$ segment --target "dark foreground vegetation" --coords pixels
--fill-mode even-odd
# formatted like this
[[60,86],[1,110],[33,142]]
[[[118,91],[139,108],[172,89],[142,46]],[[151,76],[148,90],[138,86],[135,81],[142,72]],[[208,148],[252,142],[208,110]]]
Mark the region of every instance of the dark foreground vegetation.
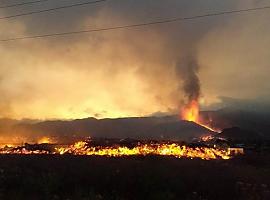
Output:
[[180,159],[160,157],[140,157],[116,158],[73,156],[31,155],[0,155],[0,200],[41,200],[45,199],[54,200],[63,199],[68,200],[117,199],[121,200],[154,199],[152,200],[164,199],[168,200],[173,199],[206,199],[211,199],[215,200],[222,199],[241,199],[245,200],[254,199],[270,199],[270,155],[252,153],[252,154],[230,160],[217,160],[207,161],[196,159],[192,160],[188,159]]

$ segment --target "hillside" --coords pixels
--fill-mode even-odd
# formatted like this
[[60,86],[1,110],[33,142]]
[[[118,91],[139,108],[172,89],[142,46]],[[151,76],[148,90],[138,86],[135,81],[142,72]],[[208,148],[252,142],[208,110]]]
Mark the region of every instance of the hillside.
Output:
[[[130,118],[108,119],[100,119],[90,118],[67,121],[62,121],[58,120],[52,121],[46,121],[34,123],[22,122],[17,122],[11,126],[7,127],[9,135],[18,136],[18,135],[27,137],[36,138],[43,136],[55,136],[58,138],[81,137],[85,137],[89,136],[94,137],[119,138],[149,139],[159,139],[182,140],[189,141],[195,137],[199,137],[206,134],[212,134],[209,130],[195,123],[186,121],[181,121],[176,117],[170,116],[172,117],[144,117]],[[2,122],[1,127],[6,126]],[[1,133],[2,136],[7,130]]]

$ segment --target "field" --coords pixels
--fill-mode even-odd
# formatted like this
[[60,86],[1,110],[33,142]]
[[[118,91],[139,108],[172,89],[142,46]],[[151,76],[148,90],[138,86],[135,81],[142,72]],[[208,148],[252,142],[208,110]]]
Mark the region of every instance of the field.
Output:
[[179,159],[167,157],[155,157],[151,156],[145,157],[114,158],[100,157],[71,156],[71,155],[62,156],[46,155],[0,155],[0,200],[18,200],[25,199],[34,200],[45,199],[56,200],[60,199],[71,200],[114,199],[124,200],[151,199],[155,200],[162,199],[170,200],[171,199],[211,199],[215,200],[222,199],[270,199],[270,155],[254,154],[228,160],[216,160],[206,161],[198,159]]

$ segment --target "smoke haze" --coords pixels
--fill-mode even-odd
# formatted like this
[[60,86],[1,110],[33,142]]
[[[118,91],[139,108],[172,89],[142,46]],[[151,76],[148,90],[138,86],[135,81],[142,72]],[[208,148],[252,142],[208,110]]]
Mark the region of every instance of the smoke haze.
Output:
[[[269,91],[270,87],[268,83],[270,48],[269,10],[238,15],[221,16],[190,21],[124,30],[113,31],[62,37],[17,41],[0,44],[0,113],[0,117],[41,119],[56,118],[82,118],[92,116],[99,118],[110,117],[144,116],[159,112],[177,113],[186,100],[202,97],[201,104],[206,107],[219,102],[218,96],[226,96],[234,98],[251,98],[270,97]],[[46,13],[0,21],[0,39],[25,35],[40,34],[123,25],[179,16],[190,16],[212,12],[267,5],[267,1],[247,0],[236,1],[232,0],[222,1],[202,0],[198,1],[188,0],[179,1],[175,0],[169,1],[156,0],[144,1],[110,1],[97,5],[67,9],[52,13]],[[57,6],[61,2],[54,2],[43,4],[38,4],[34,6],[1,10],[0,15],[5,16],[27,10],[42,9]],[[67,5],[72,1],[65,1]]]

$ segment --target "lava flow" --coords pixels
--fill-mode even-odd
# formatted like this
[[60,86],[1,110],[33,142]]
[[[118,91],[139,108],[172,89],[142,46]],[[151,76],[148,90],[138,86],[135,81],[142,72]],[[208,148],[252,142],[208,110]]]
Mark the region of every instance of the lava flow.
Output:
[[94,155],[95,156],[107,156],[111,157],[132,156],[137,156],[139,155],[144,156],[149,155],[168,156],[172,156],[178,158],[186,157],[187,158],[199,158],[207,160],[214,159],[231,159],[231,154],[230,150],[224,150],[204,147],[200,147],[192,148],[185,146],[181,146],[178,144],[173,143],[171,144],[145,144],[136,146],[132,148],[115,146],[116,147],[89,147],[86,142],[79,142],[67,148],[57,148],[57,152],[61,154],[86,155],[90,156]]
[[149,155],[162,156],[166,156],[180,158],[198,158],[206,160],[217,159],[229,159],[240,152],[232,152],[230,148],[226,149],[222,149],[206,147],[194,147],[194,148],[179,144],[175,143],[138,143],[132,147],[123,146],[119,145],[107,146],[92,146],[89,142],[80,141],[73,145],[67,146],[50,146],[49,144],[33,145],[26,144],[26,146],[16,147],[6,147],[0,149],[0,154],[14,154],[18,155],[33,154],[38,154],[42,155],[46,154],[57,155],[65,155],[63,154],[79,156],[83,155],[88,156],[98,156],[115,157],[138,156],[145,156]]
[[207,123],[206,123],[200,118],[199,113],[199,104],[197,100],[192,100],[191,102],[184,107],[181,113],[181,118],[184,120],[194,122],[210,130],[211,131],[215,132],[219,132],[221,131],[212,127]]

